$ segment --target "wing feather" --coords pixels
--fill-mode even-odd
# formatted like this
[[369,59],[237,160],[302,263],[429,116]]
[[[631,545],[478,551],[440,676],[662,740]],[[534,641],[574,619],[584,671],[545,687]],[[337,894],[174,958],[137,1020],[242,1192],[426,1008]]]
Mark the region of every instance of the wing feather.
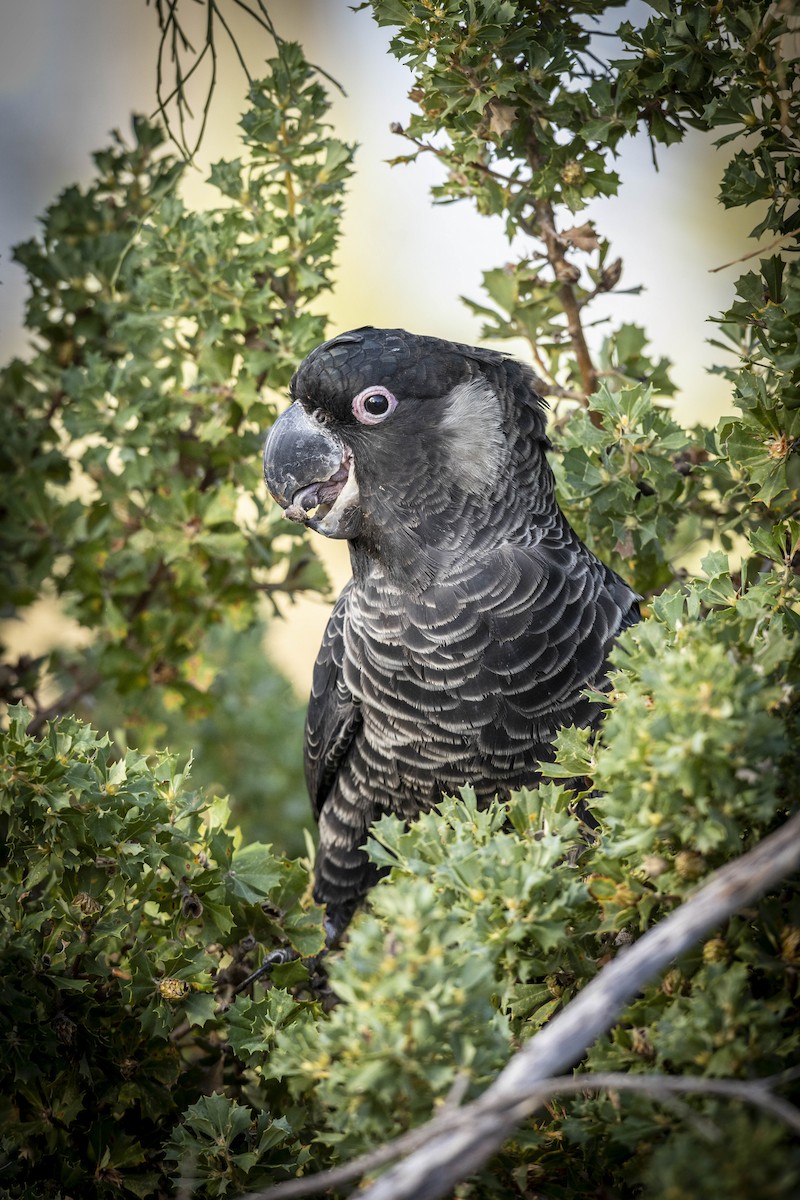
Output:
[[361,710],[344,681],[344,664],[345,650],[344,629],[352,582],[342,592],[332,611],[314,667],[311,692],[306,719],[304,760],[306,781],[315,817],[319,820],[320,813],[362,722]]

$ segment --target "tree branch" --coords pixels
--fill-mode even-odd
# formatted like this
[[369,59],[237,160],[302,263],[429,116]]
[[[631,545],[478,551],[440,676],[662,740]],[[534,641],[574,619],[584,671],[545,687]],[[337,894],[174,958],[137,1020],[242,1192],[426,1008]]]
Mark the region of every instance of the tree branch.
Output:
[[563,243],[557,232],[552,204],[547,199],[537,199],[534,206],[541,237],[545,244],[548,260],[560,285],[558,293],[566,318],[571,343],[581,377],[582,386],[587,400],[597,389],[597,373],[588,348],[582,324],[579,304],[573,287],[573,274],[575,270],[567,260]]
[[[776,1117],[800,1136],[800,1109],[772,1093],[771,1089],[793,1077],[796,1072],[789,1071],[769,1078],[743,1081],[703,1077],[670,1076],[654,1073],[643,1075],[609,1072],[561,1076],[544,1081],[530,1098],[532,1107],[541,1107],[556,1095],[607,1091],[629,1091],[664,1100],[680,1095],[712,1095],[737,1100],[761,1109]],[[385,1144],[353,1161],[314,1176],[288,1181],[262,1192],[248,1194],[242,1200],[297,1200],[301,1197],[327,1192],[334,1187],[351,1182],[429,1141],[432,1122]],[[438,1132],[455,1127],[463,1118],[461,1110],[452,1110],[437,1115],[436,1124]]]
[[244,1200],[281,1200],[321,1192],[355,1179],[405,1153],[409,1155],[359,1194],[361,1200],[439,1200],[462,1180],[478,1171],[507,1138],[515,1126],[555,1093],[613,1087],[664,1095],[685,1092],[726,1095],[763,1107],[800,1131],[799,1110],[769,1092],[776,1080],[740,1081],[622,1074],[564,1076],[560,1073],[575,1065],[599,1036],[608,1031],[641,988],[698,940],[800,866],[800,812],[747,853],[719,870],[683,905],[622,951],[542,1030],[519,1051],[484,1094],[463,1108],[446,1110],[427,1123],[359,1159],[311,1178],[292,1181],[248,1196]]

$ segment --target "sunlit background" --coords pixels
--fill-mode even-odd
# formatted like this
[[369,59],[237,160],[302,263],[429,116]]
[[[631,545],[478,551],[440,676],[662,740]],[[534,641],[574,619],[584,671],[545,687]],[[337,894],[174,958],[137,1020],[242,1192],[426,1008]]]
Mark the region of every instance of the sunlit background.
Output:
[[[396,326],[468,342],[480,339],[480,323],[458,299],[462,294],[481,300],[481,273],[526,250],[508,245],[499,220],[480,217],[467,203],[433,207],[428,192],[442,170],[433,159],[390,169],[385,160],[407,150],[389,124],[408,121],[410,73],[388,53],[388,30],[378,28],[367,11],[354,13],[347,0],[270,0],[269,9],[280,35],[303,43],[308,57],[341,83],[346,96],[332,88],[332,122],[339,137],[358,142],[357,173],[349,194],[333,294],[326,302],[332,333],[363,324]],[[23,272],[10,260],[10,247],[37,233],[37,217],[63,187],[92,178],[91,152],[106,144],[111,129],[129,130],[131,112],[154,112],[158,31],[155,10],[143,0],[0,0],[0,354],[25,353]],[[757,218],[746,212],[725,213],[715,201],[721,164],[705,138],[691,134],[683,144],[660,152],[657,173],[645,138],[625,145],[618,165],[622,178],[621,197],[594,203],[586,212],[624,261],[623,287],[644,284],[642,295],[607,298],[608,312],[647,328],[655,353],[672,357],[680,391],[673,405],[682,422],[713,421],[730,406],[724,382],[706,373],[714,354],[705,341],[713,332],[706,319],[728,306],[740,265],[712,271],[751,250],[746,235]],[[237,119],[244,107],[247,82],[235,55],[219,31],[219,81],[204,141],[185,193],[190,204],[205,202],[204,179],[211,161],[237,155]],[[299,602],[289,621],[277,624],[270,645],[279,663],[304,692],[327,609],[321,600]],[[265,34],[231,3],[230,14],[254,75],[273,50]],[[317,539],[338,585],[349,573],[341,548]],[[52,640],[46,608],[32,647],[38,650]],[[203,7],[182,2],[197,20],[198,43],[202,40]],[[644,4],[631,4],[632,19],[648,11]],[[618,9],[608,16],[608,29],[623,18]]]

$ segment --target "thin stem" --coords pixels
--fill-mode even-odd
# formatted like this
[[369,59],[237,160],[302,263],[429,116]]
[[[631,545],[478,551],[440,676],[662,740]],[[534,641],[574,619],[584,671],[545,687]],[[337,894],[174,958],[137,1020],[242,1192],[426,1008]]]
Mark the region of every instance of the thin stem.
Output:
[[[585,399],[593,394],[597,387],[597,372],[588,349],[581,321],[580,306],[573,285],[565,281],[559,285],[558,293],[567,321],[567,328],[581,378]],[[534,204],[538,225],[547,250],[548,259],[558,280],[569,266],[561,240],[556,230],[553,208],[549,200],[537,199]]]
[[[243,48],[223,10],[220,0],[195,0],[206,7],[206,29],[204,45],[196,52],[178,19],[179,0],[158,0],[154,7],[161,34],[156,57],[156,80],[157,112],[163,120],[167,131],[182,153],[189,161],[193,160],[203,140],[218,79],[218,53],[214,25],[216,19],[230,41],[239,64],[250,86],[254,82]],[[186,121],[194,116],[186,94],[186,85],[209,56],[211,60],[211,72],[201,110],[199,131],[190,146]],[[263,0],[231,0],[273,40],[279,56],[283,56],[285,41],[277,31]],[[332,75],[318,65],[311,63],[312,69],[345,96],[345,89]],[[165,67],[168,46],[174,73],[174,86],[166,92]],[[174,101],[177,109],[177,130],[167,108]],[[184,54],[195,56],[190,65],[184,69]]]
[[[414,144],[420,152],[430,152],[440,159],[449,169],[456,169],[448,151],[416,137],[408,132],[400,125],[396,123],[392,127],[393,132]],[[458,163],[458,169],[462,174],[469,170],[475,170],[498,181],[510,189],[519,184],[519,180],[513,176],[507,176],[495,171],[485,164],[477,161],[466,163]],[[521,184],[518,190],[522,190]]]
[[797,231],[781,234],[765,246],[759,246],[747,253],[715,268],[709,268],[709,273],[715,273],[734,265],[747,261],[754,257],[768,253],[785,241],[790,238],[798,238]]

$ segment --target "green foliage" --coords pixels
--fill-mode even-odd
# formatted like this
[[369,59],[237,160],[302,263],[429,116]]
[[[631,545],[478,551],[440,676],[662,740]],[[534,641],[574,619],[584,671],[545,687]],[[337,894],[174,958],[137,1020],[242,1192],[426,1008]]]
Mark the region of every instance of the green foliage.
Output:
[[560,454],[556,462],[560,500],[586,543],[618,570],[643,594],[655,592],[673,579],[679,552],[702,535],[708,536],[714,523],[702,500],[703,477],[697,470],[686,474],[680,469],[687,453],[687,436],[664,409],[653,404],[651,389],[636,385],[614,393],[602,387],[586,408],[574,412],[558,433]]
[[[31,281],[27,320],[34,339],[30,360],[12,362],[0,375],[1,464],[6,482],[0,526],[3,614],[21,616],[40,594],[55,594],[92,640],[79,653],[62,647],[38,662],[4,656],[2,699],[12,704],[2,748],[0,894],[3,920],[2,1165],[2,1195],[167,1195],[174,1170],[207,1178],[214,1195],[243,1188],[266,1170],[288,1173],[304,1160],[280,1088],[274,1087],[275,1120],[242,1104],[230,1118],[222,1092],[243,1095],[242,1066],[226,1051],[225,1009],[236,987],[276,945],[313,958],[323,947],[319,913],[309,903],[308,867],[277,858],[261,840],[297,846],[303,792],[300,747],[303,712],[263,655],[263,599],[326,586],[324,574],[305,545],[266,506],[259,466],[264,432],[297,361],[324,336],[325,319],[308,308],[328,284],[352,150],[325,130],[326,96],[296,47],[283,44],[265,79],[253,85],[243,124],[243,157],[211,169],[218,207],[193,213],[179,197],[182,171],[157,126],[136,118],[130,147],[121,138],[95,156],[96,178],[87,189],[67,188],[44,216],[41,236],[15,251]],[[197,737],[200,775],[214,792],[233,790],[248,845],[231,832],[227,801],[189,790],[174,758],[152,749],[166,740],[186,757]],[[49,728],[44,718],[76,706],[93,713],[112,741],[69,719]],[[284,985],[300,987],[309,972],[283,967]],[[209,1146],[209,1121],[220,1127]],[[33,711],[12,706],[23,696]],[[51,705],[54,683],[65,689]]]
[[[444,155],[452,176],[435,193],[448,200],[480,191],[479,209],[486,212],[507,213],[515,223],[533,207],[536,199],[556,200],[576,211],[591,197],[616,193],[620,179],[608,166],[614,143],[605,127],[597,131],[591,124],[596,111],[589,56],[591,33],[583,17],[623,3],[556,3],[533,6],[511,0],[447,0],[440,4],[411,0],[377,0],[371,6],[379,24],[401,25],[390,44],[394,53],[418,72],[414,98],[421,107],[408,124],[407,135],[418,139],[445,129],[450,144]],[[523,162],[534,159],[539,170],[531,194],[522,185]],[[504,176],[491,170],[495,161],[509,166]],[[480,87],[490,69],[493,73],[491,90]]]
[[[260,479],[260,448],[275,406],[265,388],[284,389],[296,364],[323,335],[325,323],[308,305],[328,285],[351,149],[325,133],[326,96],[296,47],[284,46],[265,80],[253,86],[242,126],[247,159],[216,163],[210,177],[225,204],[200,213],[188,210],[177,192],[183,168],[165,149],[162,131],[142,119],[135,120],[132,148],[117,137],[113,147],[94,156],[98,175],[88,189],[68,188],[47,212],[41,237],[15,250],[32,286],[26,321],[35,335],[36,356],[12,363],[0,377],[1,465],[7,484],[0,548],[3,566],[2,605],[7,612],[25,609],[45,587],[62,597],[69,612],[94,636],[88,653],[58,655],[54,665],[80,696],[109,681],[141,719],[148,711],[140,699],[154,689],[170,704],[209,708],[207,634],[216,624],[243,631],[258,619],[260,596],[325,585],[320,569],[268,506]],[[36,684],[12,680],[11,699],[26,690],[38,704]]]
[[[393,871],[374,891],[370,911],[354,923],[346,954],[329,962],[331,984],[343,1001],[326,1019],[275,990],[255,1001],[236,1002],[230,1041],[254,1074],[284,1081],[297,1101],[314,1107],[320,1167],[332,1152],[345,1160],[416,1124],[443,1100],[457,1078],[466,1077],[470,1092],[479,1091],[504,1064],[518,1040],[530,1036],[624,945],[690,895],[703,875],[769,830],[785,805],[763,765],[763,753],[796,754],[767,692],[763,708],[754,697],[741,723],[754,722],[750,741],[738,747],[725,779],[713,774],[717,802],[705,792],[710,771],[687,791],[653,751],[649,756],[670,786],[643,789],[648,801],[638,810],[621,790],[597,802],[602,831],[590,836],[569,812],[570,794],[552,783],[480,812],[468,790],[408,828],[388,817],[375,826],[371,855]],[[800,893],[795,885],[734,920],[639,997],[610,1036],[590,1051],[586,1069],[644,1072],[651,1068],[694,1075],[760,1076],[779,1072],[799,1051],[795,1001]],[[648,1156],[668,1139],[675,1178],[688,1171],[698,1140],[693,1118],[685,1122],[652,1099],[591,1097],[560,1106],[522,1131],[464,1196],[512,1196],[519,1171],[546,1169],[549,1194],[567,1198],[585,1186],[631,1189],[663,1159]],[[611,731],[601,747],[579,747],[569,731],[562,738],[559,766],[592,770],[595,785],[614,779],[629,750]],[[790,1196],[800,1177],[800,1163],[784,1130],[755,1121],[756,1139],[772,1139],[780,1170],[760,1168],[776,1195]],[[631,633],[625,641],[626,684],[642,683],[653,656]],[[681,700],[701,701],[709,688],[701,654],[690,657]],[[695,622],[694,638],[715,646],[711,623]],[[631,724],[630,699],[618,697],[613,718]],[[709,1119],[716,1119],[720,1102],[690,1102]],[[728,748],[726,723],[718,719],[713,727],[721,752]],[[713,1164],[720,1147],[703,1139],[702,1157]],[[722,1114],[723,1128],[739,1119],[731,1105]],[[681,633],[657,622],[667,640]]]
[[[150,763],[134,750],[118,759],[109,742],[73,719],[64,719],[37,740],[24,733],[30,714],[19,705],[0,741],[0,919],[0,960],[4,983],[0,998],[3,1030],[0,1156],[4,1195],[118,1195],[120,1190],[147,1198],[168,1193],[162,1146],[183,1112],[204,1091],[236,1084],[239,1069],[224,1052],[224,1007],[233,987],[258,964],[258,947],[282,944],[312,956],[322,948],[321,915],[307,904],[308,874],[304,866],[275,858],[267,847],[254,842],[243,848],[225,828],[227,805],[192,791],[174,759],[163,754]],[[244,1133],[262,1161],[285,1167],[288,1161],[275,1130],[289,1130],[284,1119],[273,1123],[242,1108],[237,1118],[223,1117],[231,1145]],[[256,1161],[237,1151],[227,1165],[229,1180],[243,1180]],[[206,1131],[199,1117],[215,1102],[211,1096],[189,1110],[198,1138]],[[220,1174],[218,1142],[209,1172]]]
[[[442,203],[469,198],[481,213],[503,217],[509,238],[519,233],[538,235],[544,243],[519,263],[488,272],[483,279],[496,308],[470,303],[474,310],[490,318],[483,333],[493,337],[523,336],[529,341],[537,368],[552,394],[562,394],[565,387],[587,394],[595,389],[596,373],[590,362],[578,315],[598,294],[612,290],[619,281],[622,264],[609,258],[609,246],[590,223],[559,229],[555,217],[557,208],[576,214],[594,197],[616,194],[620,181],[611,161],[618,141],[638,125],[635,108],[623,117],[614,98],[611,66],[603,70],[593,46],[591,19],[622,3],[553,3],[532,5],[519,0],[444,0],[376,0],[370,5],[379,24],[399,26],[390,43],[392,51],[415,71],[410,97],[419,107],[401,133],[415,148],[396,162],[411,162],[422,153],[434,153],[447,169],[447,178],[432,191]],[[612,121],[603,110],[613,109]]]
[[[181,170],[147,122],[97,159],[98,179],[85,193],[72,188],[47,212],[42,239],[18,250],[31,275],[35,357],[3,372],[3,467],[12,480],[1,530],[6,605],[22,611],[46,586],[61,596],[95,640],[83,662],[63,652],[57,665],[78,697],[93,695],[116,746],[70,718],[46,728],[35,663],[8,663],[4,689],[37,705],[32,738],[18,709],[2,742],[0,886],[3,1029],[0,1190],[4,1196],[234,1195],[340,1162],[427,1119],[457,1082],[479,1092],[514,1051],[626,945],[678,906],[710,872],[756,844],[797,805],[800,533],[800,273],[793,253],[800,93],[786,7],[753,0],[723,5],[657,4],[644,24],[623,23],[614,42],[592,35],[622,4],[509,0],[372,0],[374,18],[393,29],[391,50],[413,69],[410,158],[432,152],[446,168],[438,199],[468,199],[531,242],[520,261],[485,272],[486,301],[472,304],[493,338],[525,337],[554,409],[554,460],[561,500],[582,537],[642,592],[647,619],[620,638],[602,731],[562,730],[544,785],[480,812],[468,788],[409,828],[386,817],[372,830],[371,855],[390,870],[327,967],[337,1005],[316,971],[322,926],[308,898],[308,867],[226,832],[227,804],[190,791],[173,758],[125,751],[126,742],[199,741],[197,766],[213,790],[234,790],[250,835],[274,839],[262,791],[298,790],[284,754],[301,718],[260,665],[257,597],[325,583],[304,546],[261,508],[256,458],[271,398],[325,327],[308,305],[327,285],[350,149],[323,134],[324,97],[295,48],[284,45],[242,122],[247,156],[212,168],[224,205],[204,215],[187,211],[176,191]],[[617,287],[623,266],[599,231],[573,217],[593,196],[617,190],[614,156],[624,137],[643,130],[655,148],[678,141],[690,127],[734,143],[719,195],[723,206],[758,205],[759,231],[776,239],[716,324],[736,412],[710,430],[681,431],[659,398],[671,394],[668,362],[653,360],[640,327],[620,322],[590,345],[591,303]],[[484,1173],[458,1187],[463,1200],[575,1195],[789,1199],[800,1185],[800,1158],[779,1121],[701,1093],[676,1106],[643,1095],[586,1091],[539,1112],[518,1129]],[[800,904],[797,881],[739,912],[642,992],[579,1069],[761,1079],[797,1061]],[[274,946],[291,946],[302,958],[273,968],[269,980],[237,989]]]
[[310,823],[302,757],[305,704],[299,701],[291,684],[276,671],[265,654],[263,628],[260,622],[242,633],[222,623],[211,629],[203,642],[208,674],[213,677],[203,704],[166,704],[160,689],[150,697],[146,710],[130,713],[110,687],[96,689],[93,708],[95,722],[102,715],[102,728],[127,741],[181,748],[193,747],[192,779],[195,787],[217,795],[228,795],[232,817],[246,841],[269,841],[284,853],[298,854],[304,851],[303,829]]
[[219,1093],[212,1093],[189,1107],[185,1115],[185,1124],[176,1129],[167,1151],[166,1160],[174,1160],[178,1167],[182,1186],[189,1187],[199,1179],[204,1179],[206,1193],[211,1196],[223,1196],[232,1189],[250,1185],[250,1174],[256,1164],[283,1159],[285,1166],[291,1166],[291,1157],[281,1154],[278,1148],[292,1139],[293,1130],[285,1117],[273,1119],[266,1113],[260,1113],[254,1118],[250,1108],[229,1100]]
[[[717,596],[712,586],[718,578],[731,582],[726,556],[715,553],[703,561],[712,576],[708,584],[699,580],[684,602],[679,595],[662,596],[654,606],[654,618],[624,640],[615,660],[622,667],[614,677],[617,696],[604,731],[615,755],[599,761],[593,780],[604,796],[596,802],[612,828],[623,829],[643,853],[662,852],[662,843],[678,851],[685,846],[709,856],[716,867],[742,849],[741,830],[751,818],[760,828],[769,818],[779,797],[783,802],[791,793],[791,774],[783,722],[786,682],[796,683],[790,662],[797,646],[784,630],[779,610],[768,623],[763,620],[765,606],[773,607],[771,589],[759,583],[742,598],[730,592],[726,606],[700,620],[700,596]],[[737,609],[753,606],[761,619],[753,625]],[[629,658],[624,652],[632,640],[637,650]],[[668,890],[674,881],[667,877],[658,886]],[[694,799],[695,809],[687,808],[687,798]],[[658,797],[657,817],[651,806]]]
[[737,282],[737,299],[719,323],[725,342],[715,342],[723,349],[735,348],[742,362],[741,368],[720,370],[732,382],[734,400],[742,415],[735,421],[723,421],[717,432],[717,447],[730,461],[732,474],[749,502],[763,505],[781,515],[796,514],[796,496],[800,482],[800,463],[797,452],[800,441],[800,350],[797,332],[800,319],[800,282],[796,260],[787,261],[774,257],[760,261],[760,272],[749,272]]
[[662,1200],[678,1200],[692,1193],[698,1179],[715,1179],[718,1196],[743,1198],[757,1196],[772,1200],[791,1194],[800,1170],[796,1148],[786,1146],[780,1129],[766,1117],[743,1112],[732,1113],[718,1103],[709,1105],[708,1117],[714,1124],[715,1136],[727,1146],[725,1156],[710,1152],[711,1139],[695,1129],[687,1129],[685,1153],[677,1160],[668,1145],[658,1146],[643,1176],[642,1182],[648,1193]]
[[[618,649],[612,708],[600,742],[591,744],[584,730],[563,732],[552,776],[583,774],[600,829],[591,833],[571,813],[574,795],[553,782],[480,812],[469,789],[409,827],[387,816],[374,827],[370,855],[392,872],[374,891],[369,912],[354,922],[346,953],[329,961],[330,983],[343,1002],[325,1019],[274,990],[257,1000],[236,1003],[230,1041],[255,1075],[285,1082],[296,1100],[315,1107],[315,1140],[323,1156],[347,1159],[420,1122],[443,1100],[457,1078],[466,1077],[470,1091],[479,1091],[502,1066],[518,1040],[529,1037],[616,953],[692,893],[706,874],[754,844],[781,820],[794,789],[799,742],[786,713],[797,709],[784,684],[789,640],[779,621],[742,642],[731,609],[721,608],[702,620],[696,593],[665,595],[651,621],[627,632]],[[796,1058],[800,1043],[796,1006],[800,895],[796,882],[737,916],[640,995],[608,1037],[591,1049],[583,1069],[749,1078],[775,1074]],[[687,1118],[651,1098],[590,1095],[558,1105],[523,1129],[493,1162],[491,1172],[463,1190],[465,1196],[513,1196],[521,1172],[546,1173],[548,1194],[566,1199],[589,1185],[630,1195],[642,1180],[652,1184],[667,1159],[656,1194],[670,1197],[686,1178],[695,1179],[693,1195],[713,1194],[703,1181],[722,1178],[726,1196],[746,1196],[754,1180],[763,1179],[767,1194],[791,1196],[800,1178],[800,1160],[786,1131],[714,1100],[691,1099]],[[773,1164],[754,1164],[738,1178],[726,1160],[727,1148],[706,1132],[719,1120],[723,1130],[751,1122],[749,1146],[772,1145]],[[705,1176],[692,1170],[698,1154]]]

